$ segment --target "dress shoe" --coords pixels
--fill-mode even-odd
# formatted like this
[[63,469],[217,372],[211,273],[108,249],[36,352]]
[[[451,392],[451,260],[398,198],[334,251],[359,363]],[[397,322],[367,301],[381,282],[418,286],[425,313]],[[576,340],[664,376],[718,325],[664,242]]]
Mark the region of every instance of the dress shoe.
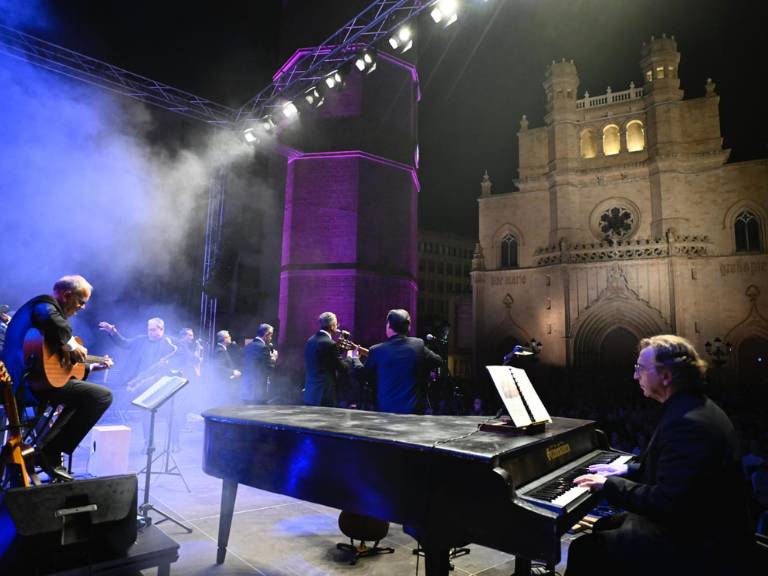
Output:
[[52,456],[41,450],[36,452],[36,458],[37,464],[49,477],[52,482],[69,482],[74,480],[74,478],[61,463],[61,456]]

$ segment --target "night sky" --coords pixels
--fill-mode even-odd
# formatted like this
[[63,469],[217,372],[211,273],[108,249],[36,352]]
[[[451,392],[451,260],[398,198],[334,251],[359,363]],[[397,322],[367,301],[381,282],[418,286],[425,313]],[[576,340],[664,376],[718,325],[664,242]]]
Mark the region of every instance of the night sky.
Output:
[[[702,95],[707,77],[713,77],[720,97],[725,146],[733,149],[732,161],[768,156],[768,121],[765,114],[756,112],[766,99],[756,88],[768,55],[760,27],[761,17],[746,7],[760,4],[745,1],[677,0],[492,0],[488,2],[464,1],[465,9],[458,22],[444,31],[425,18],[421,22],[417,45],[423,97],[419,111],[422,191],[420,220],[426,227],[474,236],[477,228],[475,202],[483,170],[488,169],[496,192],[513,191],[517,167],[517,131],[521,114],[527,114],[532,127],[543,124],[544,94],[541,86],[546,65],[553,59],[574,58],[581,78],[580,97],[586,89],[593,95],[626,89],[631,81],[642,85],[638,62],[641,45],[653,35],[675,34],[682,57],[680,75],[687,98]],[[14,10],[20,28],[75,50],[235,108],[268,84],[273,71],[297,48],[323,41],[368,3],[348,0],[224,0],[191,10],[188,2],[26,1],[24,13]],[[21,4],[2,0],[8,6]]]

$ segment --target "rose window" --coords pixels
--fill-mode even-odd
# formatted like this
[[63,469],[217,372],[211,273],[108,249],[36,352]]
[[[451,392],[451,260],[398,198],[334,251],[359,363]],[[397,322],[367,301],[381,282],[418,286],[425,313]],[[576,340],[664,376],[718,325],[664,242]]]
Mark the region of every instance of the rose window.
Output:
[[629,237],[632,231],[635,222],[632,212],[622,207],[613,207],[604,211],[600,216],[598,225],[601,233],[604,239],[619,240]]

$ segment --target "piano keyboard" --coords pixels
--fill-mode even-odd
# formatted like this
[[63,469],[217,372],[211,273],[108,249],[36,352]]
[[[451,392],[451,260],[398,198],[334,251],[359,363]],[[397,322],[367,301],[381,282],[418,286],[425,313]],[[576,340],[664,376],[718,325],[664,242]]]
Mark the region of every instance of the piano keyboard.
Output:
[[616,453],[606,452],[601,452],[587,459],[565,473],[560,475],[529,492],[525,492],[524,496],[549,503],[558,508],[564,508],[585,494],[589,493],[589,488],[573,486],[573,480],[579,476],[590,473],[588,467],[597,464],[623,464],[632,459],[634,455],[621,455],[616,458]]

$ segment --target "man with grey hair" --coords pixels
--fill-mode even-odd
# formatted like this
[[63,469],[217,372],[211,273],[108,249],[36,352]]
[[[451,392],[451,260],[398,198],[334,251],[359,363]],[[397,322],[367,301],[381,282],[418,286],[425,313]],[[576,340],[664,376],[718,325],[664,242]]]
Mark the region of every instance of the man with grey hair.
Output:
[[[35,329],[41,333],[47,346],[62,357],[68,356],[71,362],[84,362],[87,358],[87,351],[75,338],[68,319],[84,309],[92,294],[92,287],[81,275],[63,276],[54,284],[52,294],[37,296],[20,307],[8,325],[2,358],[14,383],[14,392],[20,408],[28,404],[36,404],[41,401],[64,405],[63,410],[37,446],[35,454],[38,463],[52,480],[72,480],[73,478],[61,464],[61,453],[71,454],[112,403],[112,395],[109,389],[103,386],[71,378],[60,388],[53,387],[33,390],[26,384],[41,368],[33,364],[28,371],[24,347],[25,340],[29,331]],[[111,362],[103,364],[91,365],[89,369],[101,369],[110,366]]]
[[[170,373],[169,362],[178,349],[165,334],[165,324],[162,318],[154,317],[147,321],[146,335],[140,335],[128,339],[120,333],[115,325],[103,321],[98,324],[99,329],[107,333],[117,346],[128,351],[122,362],[123,367],[118,376],[122,398],[118,406],[129,407],[131,401],[161,377]],[[148,414],[143,414],[142,427],[145,443],[149,441],[150,419]],[[178,433],[179,427],[176,423],[172,432],[172,444],[178,449]],[[171,411],[171,404],[165,410]]]
[[336,315],[331,312],[323,312],[318,318],[319,331],[306,341],[304,351],[305,367],[306,371],[304,389],[304,405],[336,407],[337,372],[343,373],[349,371],[349,365],[341,360],[338,349],[333,339],[338,329],[338,321]]
[[637,463],[618,465],[592,465],[589,473],[578,477],[573,482],[578,486],[600,492],[610,504],[627,511],[626,516],[617,517],[610,525],[574,541],[569,550],[567,576],[623,574],[628,576],[690,574],[720,576],[751,573],[747,566],[751,556],[752,529],[744,486],[739,466],[738,439],[728,415],[700,391],[706,366],[690,342],[676,335],[660,335],[642,340],[634,374],[644,395],[663,404],[661,418],[647,447]]
[[275,329],[270,324],[264,323],[257,328],[256,336],[243,350],[242,357],[243,361],[242,366],[241,400],[246,404],[263,404],[269,401],[271,377],[274,371],[278,355],[272,344]]

